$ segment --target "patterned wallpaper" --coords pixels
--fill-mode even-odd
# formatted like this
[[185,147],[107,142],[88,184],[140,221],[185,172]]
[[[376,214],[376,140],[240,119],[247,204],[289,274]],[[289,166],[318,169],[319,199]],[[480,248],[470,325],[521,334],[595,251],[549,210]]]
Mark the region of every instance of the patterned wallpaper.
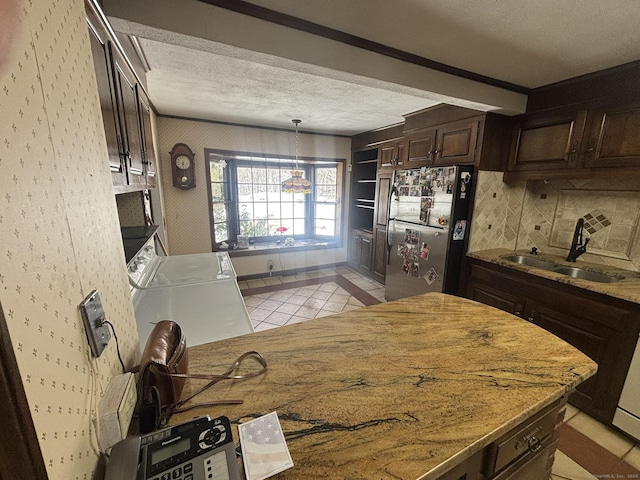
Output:
[[[158,117],[159,163],[163,174],[161,179],[166,223],[167,237],[171,255],[211,252],[211,243],[204,152],[206,148],[289,155],[295,155],[295,133],[275,130],[235,126],[162,117]],[[350,138],[303,134],[299,133],[299,155],[350,159]],[[179,142],[187,144],[195,154],[196,188],[184,191],[172,186],[170,157],[169,153],[174,145]],[[327,255],[283,254],[281,264],[287,269],[299,268],[346,261],[347,249],[345,240],[343,247]],[[238,275],[267,272],[265,255],[246,257],[234,257],[233,262]]]
[[13,48],[6,55],[6,64],[0,70],[0,201],[0,297],[49,479],[87,479],[92,477],[98,461],[98,448],[91,420],[102,390],[110,377],[120,371],[113,339],[99,360],[91,359],[78,305],[94,288],[100,291],[107,317],[115,326],[125,362],[130,365],[139,359],[138,339],[127,281],[115,199],[113,193],[82,0],[55,0],[48,2],[20,1]]
[[570,246],[576,222],[579,217],[586,218],[584,236],[591,239],[587,251],[579,260],[608,265],[634,271],[640,271],[640,183],[637,178],[611,179],[532,181],[509,184],[502,183],[502,174],[498,172],[481,172],[479,176],[470,242],[470,252],[491,248],[507,248],[516,250],[528,250],[535,246],[543,253],[566,256]]

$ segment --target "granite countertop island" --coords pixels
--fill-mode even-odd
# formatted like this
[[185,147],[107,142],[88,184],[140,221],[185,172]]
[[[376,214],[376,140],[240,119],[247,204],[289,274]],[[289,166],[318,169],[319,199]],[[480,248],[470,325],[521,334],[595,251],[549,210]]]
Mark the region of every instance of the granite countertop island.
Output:
[[[194,373],[222,373],[240,354],[254,349],[262,354],[269,364],[265,375],[240,381],[224,381],[192,400],[196,403],[229,399],[244,399],[244,404],[203,408],[172,416],[172,424],[203,414],[228,416],[234,426],[234,440],[238,441],[237,425],[276,410],[295,466],[275,477],[281,479],[436,479],[463,462],[527,419],[573,391],[574,387],[595,373],[597,365],[578,350],[540,328],[505,312],[466,299],[437,293],[429,293],[288,326],[189,348],[189,372]],[[183,397],[202,384],[189,379]],[[247,361],[247,370],[258,365]]]

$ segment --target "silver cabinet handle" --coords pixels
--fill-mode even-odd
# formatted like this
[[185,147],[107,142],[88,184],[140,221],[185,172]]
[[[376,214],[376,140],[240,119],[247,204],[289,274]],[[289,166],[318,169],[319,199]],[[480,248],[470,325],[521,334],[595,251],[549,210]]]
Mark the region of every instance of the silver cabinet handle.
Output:
[[542,442],[539,438],[535,436],[531,436],[528,440],[527,442],[529,451],[533,453],[535,453],[541,450],[542,446]]

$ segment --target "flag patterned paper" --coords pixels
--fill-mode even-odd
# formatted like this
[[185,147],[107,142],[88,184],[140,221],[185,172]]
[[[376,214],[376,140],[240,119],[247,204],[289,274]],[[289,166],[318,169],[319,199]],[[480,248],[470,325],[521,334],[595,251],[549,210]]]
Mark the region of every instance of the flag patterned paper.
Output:
[[276,413],[276,411],[240,425],[238,429],[241,443],[244,466],[247,480],[261,480],[294,466]]

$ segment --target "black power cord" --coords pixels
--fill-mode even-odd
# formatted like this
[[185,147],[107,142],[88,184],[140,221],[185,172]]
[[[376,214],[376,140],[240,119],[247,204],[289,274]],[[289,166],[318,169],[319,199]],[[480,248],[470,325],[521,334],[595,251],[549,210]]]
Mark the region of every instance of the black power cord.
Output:
[[120,353],[119,345],[117,336],[113,325],[110,321],[106,320],[104,320],[103,324],[108,324],[111,328],[116,344],[117,355],[121,365],[123,373],[126,373],[126,369]]

